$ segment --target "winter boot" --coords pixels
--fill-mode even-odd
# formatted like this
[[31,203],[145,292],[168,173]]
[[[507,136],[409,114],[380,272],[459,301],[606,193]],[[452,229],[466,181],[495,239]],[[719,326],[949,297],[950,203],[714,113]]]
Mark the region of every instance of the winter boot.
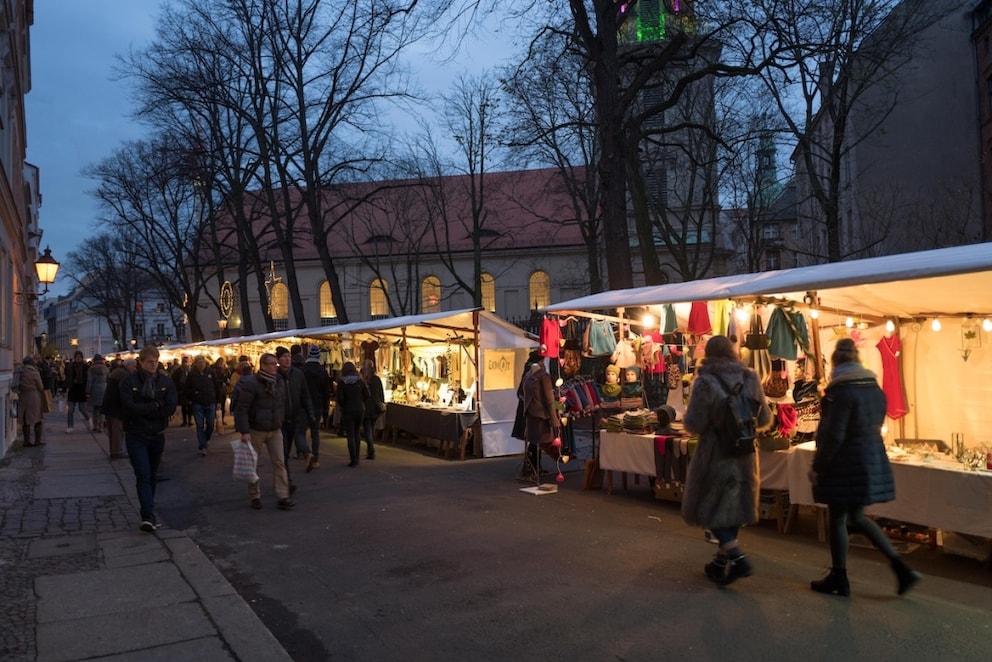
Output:
[[848,577],[845,569],[832,568],[827,576],[820,580],[815,580],[810,582],[811,590],[826,594],[831,594],[845,597],[850,595],[850,589]]
[[43,423],[39,422],[34,425],[34,432],[35,438],[34,443],[39,446],[45,443],[42,439]]
[[22,426],[23,446],[26,447],[30,447],[34,445],[31,441],[31,426],[25,424]]
[[901,558],[897,558],[892,560],[892,565],[898,581],[898,586],[897,591],[898,595],[903,595],[922,579],[922,575],[910,567]]

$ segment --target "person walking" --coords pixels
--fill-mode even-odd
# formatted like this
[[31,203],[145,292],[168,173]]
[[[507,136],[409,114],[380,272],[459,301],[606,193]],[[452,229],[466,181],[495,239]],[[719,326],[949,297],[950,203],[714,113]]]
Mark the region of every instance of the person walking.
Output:
[[223,397],[219,390],[219,384],[212,367],[209,367],[205,357],[201,355],[194,359],[193,366],[185,381],[183,398],[191,403],[192,415],[195,423],[199,454],[202,458],[207,455],[207,447],[214,431],[217,403]]
[[280,377],[286,381],[286,402],[285,417],[283,421],[283,436],[284,452],[291,495],[295,490],[288,464],[291,447],[297,446],[298,456],[302,453],[307,468],[312,469],[312,455],[306,441],[306,431],[314,418],[313,413],[312,401],[302,369],[292,364],[293,354],[283,346],[276,349]]
[[74,352],[73,360],[65,366],[65,377],[67,408],[67,422],[66,433],[72,433],[74,425],[74,414],[77,406],[88,430],[91,426],[89,414],[86,409],[86,390],[88,367],[84,360],[82,352],[78,350]]
[[880,528],[863,513],[866,505],[892,501],[895,497],[894,478],[880,431],[886,414],[886,399],[874,373],[861,365],[859,353],[852,338],[839,339],[831,356],[832,374],[821,402],[821,416],[816,435],[816,451],[809,475],[815,501],[828,505],[829,539],[832,567],[826,577],[811,582],[811,589],[817,592],[845,596],[850,594],[847,564],[850,531],[863,534],[890,562],[897,579],[897,593],[902,596],[923,577],[905,563]]
[[226,426],[226,410],[227,398],[230,392],[230,384],[232,372],[222,357],[218,357],[212,367],[215,378],[219,385],[218,411],[220,426]]
[[180,404],[182,416],[182,426],[194,426],[194,421],[192,403],[188,398],[186,394],[186,384],[192,369],[190,356],[183,355],[180,364],[173,369],[170,374],[173,380],[180,398]]
[[374,361],[367,359],[362,363],[361,376],[368,389],[369,397],[364,403],[363,430],[366,438],[367,450],[366,460],[375,460],[374,435],[375,422],[385,411],[385,399],[383,383],[380,377],[376,374]]
[[365,403],[370,396],[368,387],[362,379],[354,363],[349,361],[344,364],[336,388],[336,403],[341,412],[341,422],[346,431],[348,449],[350,458],[349,467],[357,467],[359,463],[360,442],[359,431],[364,415]]
[[105,416],[105,428],[108,438],[110,460],[123,459],[128,457],[123,450],[123,426],[126,413],[121,403],[120,390],[122,384],[128,376],[134,373],[137,368],[137,363],[135,359],[129,358],[122,361],[115,361],[107,378],[107,388],[103,399],[102,410]]
[[320,430],[322,422],[328,417],[331,392],[329,374],[320,361],[321,350],[315,345],[311,345],[303,369],[313,406],[314,417],[309,426],[310,440],[310,449],[312,453],[312,459],[307,468],[308,472],[319,467]]
[[[17,369],[19,373],[15,390],[18,394],[18,422],[22,429],[24,447],[30,447],[44,444],[43,437],[44,392],[45,388],[35,360],[32,356],[25,356],[22,360],[22,365]],[[32,443],[32,430],[34,439]]]
[[178,405],[178,393],[174,382],[165,372],[159,369],[159,349],[153,345],[147,345],[139,351],[136,371],[125,378],[119,389],[122,410],[124,414],[124,432],[127,451],[136,479],[136,489],[139,501],[142,531],[153,532],[160,527],[154,511],[154,497],[158,480],[157,471],[164,451],[165,439],[164,432]]
[[86,397],[92,423],[92,431],[102,432],[104,424],[104,415],[102,411],[102,405],[105,395],[109,370],[101,354],[96,354],[87,372]]
[[561,424],[553,389],[551,378],[544,365],[544,358],[538,351],[532,351],[528,359],[528,366],[522,381],[523,407],[525,422],[525,436],[527,443],[527,453],[536,475],[540,475],[539,449],[544,451],[553,459],[558,460],[560,447],[553,445],[554,439],[560,434]]
[[731,342],[725,335],[712,336],[706,343],[703,358],[696,372],[683,422],[685,430],[698,436],[698,445],[689,465],[681,508],[684,522],[711,531],[719,546],[715,558],[704,566],[705,575],[717,584],[727,585],[739,578],[752,575],[752,567],[740,548],[738,537],[739,527],[758,522],[760,488],[757,452],[734,456],[726,450],[727,440],[720,437],[728,433],[717,429],[717,422],[729,391],[740,385],[741,392],[757,403],[756,425],[759,430],[768,427],[773,419],[756,373],[745,367],[738,357]]
[[[290,496],[288,475],[286,471],[282,434],[282,425],[285,414],[286,400],[286,381],[278,375],[278,361],[275,355],[266,352],[260,358],[258,371],[254,374],[242,376],[239,381],[238,395],[235,401],[234,418],[235,428],[240,434],[242,443],[251,443],[258,454],[264,447],[271,462],[273,474],[273,490],[278,500],[277,504],[280,509],[290,510],[297,504]],[[262,509],[260,481],[248,484],[250,504],[253,509]]]

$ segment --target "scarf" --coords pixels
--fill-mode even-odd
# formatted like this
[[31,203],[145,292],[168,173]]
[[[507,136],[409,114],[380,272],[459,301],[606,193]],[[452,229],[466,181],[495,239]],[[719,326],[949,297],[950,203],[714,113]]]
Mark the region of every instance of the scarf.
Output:
[[270,393],[274,392],[274,386],[278,375],[271,375],[265,371],[259,370],[256,374],[257,378],[266,390],[266,391]]

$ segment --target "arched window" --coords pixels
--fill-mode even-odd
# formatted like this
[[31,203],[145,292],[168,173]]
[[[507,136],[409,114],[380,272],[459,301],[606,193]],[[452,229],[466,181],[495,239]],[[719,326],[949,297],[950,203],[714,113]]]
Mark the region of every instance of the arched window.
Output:
[[435,276],[428,276],[423,279],[421,286],[421,312],[426,313],[441,312],[441,284],[439,278]]
[[370,313],[373,318],[388,316],[388,304],[387,300],[388,290],[388,284],[383,279],[376,279],[371,282],[369,294]]
[[321,283],[319,290],[319,317],[321,325],[330,325],[337,323],[337,314],[332,300],[331,289],[329,284],[326,280]]
[[539,270],[531,274],[529,281],[529,304],[532,309],[538,309],[550,305],[550,279],[547,273]]
[[289,312],[288,297],[289,293],[288,288],[285,284],[280,282],[273,285],[271,291],[271,299],[270,310],[275,330],[287,330],[289,327]]
[[491,312],[495,312],[496,308],[495,283],[494,277],[490,273],[483,272],[481,275],[481,285],[482,295],[481,299],[483,308]]

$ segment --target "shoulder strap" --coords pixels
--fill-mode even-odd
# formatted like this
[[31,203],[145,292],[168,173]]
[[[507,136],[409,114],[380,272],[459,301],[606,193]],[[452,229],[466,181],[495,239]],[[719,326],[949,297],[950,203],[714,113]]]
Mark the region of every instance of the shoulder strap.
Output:
[[728,386],[725,380],[719,375],[715,373],[709,373],[714,376],[721,385],[727,394],[732,395],[737,395],[741,390],[743,386],[743,381],[737,383],[732,387]]

